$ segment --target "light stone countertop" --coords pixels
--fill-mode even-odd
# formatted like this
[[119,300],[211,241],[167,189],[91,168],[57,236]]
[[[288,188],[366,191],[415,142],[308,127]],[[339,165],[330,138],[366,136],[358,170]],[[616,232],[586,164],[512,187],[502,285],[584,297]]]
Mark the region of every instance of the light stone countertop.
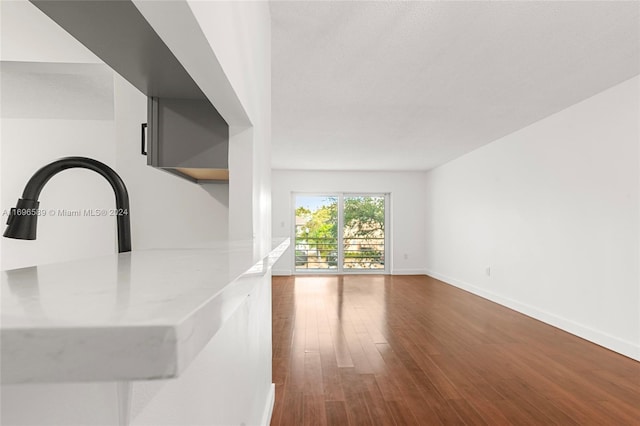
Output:
[[177,377],[245,300],[289,245],[289,239],[273,240],[273,246],[263,249],[251,242],[215,242],[184,248],[142,250],[89,259],[3,271],[1,287],[1,384],[52,382],[121,381]]

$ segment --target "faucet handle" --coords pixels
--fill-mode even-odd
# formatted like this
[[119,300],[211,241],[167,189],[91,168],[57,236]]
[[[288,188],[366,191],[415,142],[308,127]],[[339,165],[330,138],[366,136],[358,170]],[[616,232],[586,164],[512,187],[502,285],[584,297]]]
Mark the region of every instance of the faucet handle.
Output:
[[38,212],[39,202],[35,200],[19,198],[16,207],[11,208],[7,223],[7,227],[3,235],[5,237],[17,239],[21,239],[32,240],[36,239],[36,235]]
[[13,206],[10,210],[7,220],[6,225],[10,225],[13,221],[13,220],[16,215],[16,208],[14,207]]

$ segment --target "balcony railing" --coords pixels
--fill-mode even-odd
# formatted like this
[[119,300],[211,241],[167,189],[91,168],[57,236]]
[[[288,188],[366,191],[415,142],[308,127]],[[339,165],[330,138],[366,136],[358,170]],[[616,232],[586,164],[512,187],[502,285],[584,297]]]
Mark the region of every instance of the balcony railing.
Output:
[[[309,238],[297,237],[295,243],[295,261],[297,270],[308,270],[337,269],[338,263],[338,240],[334,238]],[[359,237],[355,238],[344,238],[343,243],[344,260],[343,269],[384,269],[384,238]]]

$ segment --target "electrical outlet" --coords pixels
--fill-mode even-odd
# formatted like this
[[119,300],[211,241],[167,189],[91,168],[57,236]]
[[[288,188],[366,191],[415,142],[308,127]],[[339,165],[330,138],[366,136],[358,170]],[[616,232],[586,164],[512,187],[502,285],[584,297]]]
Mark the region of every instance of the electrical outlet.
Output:
[[485,271],[487,276],[491,276],[491,267],[486,267],[486,270]]
[[408,254],[405,253],[404,256],[404,260],[408,260]]
[[285,223],[283,220],[281,223],[281,227],[284,228],[285,227]]

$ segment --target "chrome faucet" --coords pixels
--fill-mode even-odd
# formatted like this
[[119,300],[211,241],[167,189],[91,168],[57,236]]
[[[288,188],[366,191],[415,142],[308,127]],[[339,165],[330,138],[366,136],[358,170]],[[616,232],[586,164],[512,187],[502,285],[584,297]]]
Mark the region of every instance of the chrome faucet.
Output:
[[3,236],[9,238],[29,240],[36,240],[38,210],[39,204],[38,198],[43,187],[54,175],[64,170],[72,168],[83,168],[95,171],[108,181],[115,193],[118,242],[118,249],[119,253],[131,251],[131,239],[128,192],[124,183],[118,174],[108,166],[98,161],[83,157],[67,157],[55,161],[39,169],[30,179],[24,189],[22,196],[18,201],[15,208],[12,208],[7,221],[7,227]]

